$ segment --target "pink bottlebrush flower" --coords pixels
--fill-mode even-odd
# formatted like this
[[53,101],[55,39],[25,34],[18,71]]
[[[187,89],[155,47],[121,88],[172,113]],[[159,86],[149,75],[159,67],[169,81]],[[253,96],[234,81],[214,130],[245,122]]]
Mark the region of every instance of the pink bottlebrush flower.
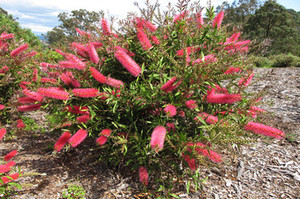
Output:
[[4,74],[9,70],[8,66],[3,66],[0,70],[0,75],[1,73]]
[[249,75],[247,79],[245,78],[241,78],[239,81],[239,86],[243,86],[247,87],[249,85],[253,78],[254,74],[255,73],[253,73]]
[[166,123],[168,133],[169,132],[172,130],[175,132],[176,128],[175,130],[175,124],[173,123]]
[[214,151],[210,150],[207,150],[205,145],[204,144],[199,142],[200,143],[193,144],[195,143],[188,143],[187,145],[192,147],[194,148],[195,146],[195,151],[200,155],[206,156],[207,157],[214,162],[218,163],[222,161],[222,159],[220,155]]
[[141,19],[140,17],[136,17],[134,22],[136,23],[136,28],[141,29],[145,28],[144,27],[145,20]]
[[188,11],[184,11],[179,14],[175,15],[174,20],[172,21],[177,22],[178,22],[178,21],[183,19],[188,15]]
[[101,21],[101,25],[103,30],[103,34],[105,35],[109,35],[108,36],[112,34],[110,33],[112,33],[110,28],[106,19],[102,19]]
[[212,115],[207,114],[209,113],[201,112],[203,113],[199,113],[198,116],[197,116],[193,119],[197,121],[200,119],[198,117],[202,118],[204,121],[210,124],[214,124],[218,123],[218,118]]
[[19,86],[23,89],[27,89],[26,85],[22,84],[19,84]]
[[168,116],[172,117],[176,115],[177,114],[177,110],[175,106],[173,105],[168,105],[163,109],[164,111],[167,115]]
[[213,87],[209,86],[210,91],[209,89],[207,92],[208,96],[210,94],[215,94],[215,92],[221,93],[224,94],[229,94],[229,93],[226,88],[223,88],[218,85],[214,85],[215,88],[211,88]]
[[186,49],[181,49],[177,51],[177,55],[180,56],[184,56],[184,52],[185,53],[188,55],[189,55],[196,50],[194,48],[193,46],[189,46],[191,47],[187,47]]
[[35,82],[37,81],[38,71],[37,67],[36,69],[35,67],[33,71],[32,81]]
[[25,94],[26,96],[31,98],[37,101],[42,102],[44,98],[40,93],[29,91],[28,89],[24,89],[23,92],[24,96]]
[[54,84],[58,81],[56,79],[52,78],[41,78],[41,82],[44,83],[50,83]]
[[182,153],[182,156],[184,159],[188,164],[191,170],[196,170],[197,167],[195,159],[189,157],[191,156],[187,155],[184,155],[186,154]]
[[[250,43],[252,41],[248,40],[244,40],[246,41],[242,41],[233,43],[229,42],[231,43],[228,43],[228,42],[224,44],[225,46],[227,43],[228,47],[227,45],[224,49],[225,50],[234,50],[238,49],[237,50],[242,48],[244,46]],[[229,46],[228,44],[230,44]]]
[[28,44],[27,43],[13,50],[10,54],[13,58],[14,57],[18,55],[22,52],[26,50],[27,48],[28,50]]
[[25,54],[26,57],[29,58],[34,56],[38,54],[37,53],[36,51],[32,51],[30,52]]
[[241,71],[243,71],[239,68],[233,67],[229,67],[224,73],[224,74],[228,74],[237,73]]
[[83,57],[87,57],[88,55],[87,48],[85,46],[75,42],[72,42],[71,46],[76,50],[77,54],[78,54]]
[[119,88],[125,84],[120,80],[115,79],[110,77],[107,77],[106,80],[106,84],[113,87],[118,88]]
[[4,165],[0,165],[0,174],[8,172],[12,169],[10,168],[13,167],[16,163],[13,161],[11,161],[9,162]]
[[196,18],[199,30],[201,27],[202,29],[202,27],[204,23],[203,18],[200,12],[199,14],[198,12],[197,16],[197,20]]
[[214,28],[216,25],[218,30],[219,29],[221,25],[224,15],[224,11],[221,11],[221,13],[220,11],[214,19],[212,26]]
[[115,46],[115,49],[118,50],[122,50],[123,51],[130,56],[134,56],[136,54],[132,52],[119,46]]
[[151,138],[150,144],[152,149],[157,150],[155,151],[161,150],[163,149],[165,137],[166,135],[166,131],[165,127],[161,126],[157,126],[157,128],[156,126],[152,133]]
[[39,88],[38,91],[41,95],[52,98],[62,100],[68,100],[70,97],[69,93],[65,91],[52,88]]
[[5,105],[0,104],[0,110],[1,110],[5,109]]
[[3,184],[5,184],[12,181],[17,180],[15,179],[19,178],[19,173],[13,173],[15,174],[11,174],[7,177],[8,176],[1,177],[1,179],[3,183],[0,183],[0,185]]
[[56,68],[59,66],[57,64],[53,64],[44,62],[42,62],[41,61],[40,66],[47,68]]
[[139,174],[140,182],[145,185],[147,186],[148,184],[148,172],[146,168],[144,167],[140,167],[139,170]]
[[1,128],[0,131],[0,140],[3,138],[7,131],[6,132],[6,128]]
[[97,52],[93,44],[90,42],[91,43],[87,44],[87,51],[91,61],[96,64],[100,63],[99,62],[99,57]]
[[181,117],[185,117],[185,112],[183,111],[178,111],[179,116]]
[[77,131],[68,141],[71,145],[73,147],[75,147],[79,145],[87,136],[87,131],[83,129],[81,129]]
[[250,110],[255,112],[258,113],[263,113],[267,112],[263,109],[255,106],[251,106],[250,109]]
[[89,114],[89,108],[84,106],[68,106],[67,105],[66,110],[74,114]]
[[267,136],[276,138],[277,139],[281,139],[286,136],[285,135],[284,132],[283,132],[280,130],[263,124],[251,122],[248,123],[248,124],[244,126],[245,130],[254,132],[255,133]]
[[89,39],[91,35],[89,35],[91,34],[86,32],[82,30],[81,30],[78,28],[76,28],[77,33],[81,35],[82,36],[87,36]]
[[72,89],[73,94],[78,97],[88,98],[93,97],[97,97],[99,93],[98,89],[94,88],[82,88],[78,89]]
[[262,100],[262,97],[260,97],[256,100],[254,101],[257,102],[258,102]]
[[191,109],[193,109],[197,107],[197,104],[195,100],[189,100],[185,102],[186,106]]
[[17,127],[18,129],[22,129],[26,127],[26,126],[23,121],[24,120],[20,119],[17,121]]
[[159,39],[158,39],[154,34],[151,38],[153,42],[157,45],[161,44],[160,43]]
[[211,63],[216,62],[218,59],[213,55],[207,55],[205,56],[204,57],[204,61],[201,59],[196,59],[196,60],[192,62],[192,66],[193,65],[197,64],[202,63],[204,62],[206,66],[207,65]]
[[149,21],[144,21],[144,25],[149,31],[154,32],[157,30],[157,27]]
[[22,112],[33,111],[38,110],[40,109],[42,104],[40,103],[38,104],[26,105],[18,106],[18,111]]
[[91,43],[95,48],[99,48],[103,46],[103,43],[99,42],[91,42]]
[[100,145],[100,146],[105,144],[107,142],[108,138],[110,135],[112,131],[109,129],[103,129],[100,134],[100,136],[96,141],[96,143]]
[[70,78],[71,82],[70,84],[75,88],[79,88],[81,85],[80,84],[75,78],[72,73],[73,72],[68,71],[67,73],[66,71],[66,75]]
[[136,77],[141,73],[141,69],[137,63],[128,55],[122,50],[117,50],[114,54],[115,56],[118,60],[132,75]]
[[207,103],[224,104],[232,104],[241,100],[242,99],[240,94],[221,94],[211,93],[207,95],[206,98]]
[[68,131],[67,131],[63,133],[55,144],[54,147],[56,150],[57,151],[59,152],[65,145],[67,143],[71,136],[71,133]]
[[14,38],[14,34],[10,33],[11,34],[3,33],[0,35],[0,40],[6,40]]
[[239,31],[238,33],[234,33],[229,39],[230,42],[236,42],[241,34]]
[[78,66],[77,64],[71,61],[60,61],[59,64],[59,68],[70,69],[74,69],[72,68],[76,69],[81,70],[84,68]]
[[86,35],[84,34],[86,33],[78,28],[76,28],[77,33],[81,35],[82,36]]
[[63,73],[59,76],[60,78],[66,85],[71,86],[72,84],[72,80],[67,73]]
[[177,84],[174,85],[175,81],[176,83],[177,77],[174,77],[172,78],[164,84],[161,88],[162,91],[167,92],[165,93],[172,92],[179,84],[180,86],[181,82],[180,80]]
[[140,29],[138,29],[137,34],[138,39],[140,42],[144,50],[147,50],[151,48],[152,47],[151,43],[148,38],[146,34]]
[[82,60],[78,58],[78,57],[74,55],[69,53],[70,54],[65,54],[65,56],[68,60],[70,62],[74,64],[72,65],[76,65],[73,67],[79,70],[81,70],[85,69],[86,66],[84,62],[82,62]]
[[14,150],[12,151],[6,155],[4,156],[4,160],[7,162],[15,156],[18,152],[17,150]]
[[248,44],[252,41],[250,40],[244,40],[246,41],[242,41],[234,43],[233,46],[236,48],[240,48],[240,47]]
[[80,123],[87,123],[90,119],[90,118],[89,114],[86,114],[82,115],[77,118],[76,119],[77,122]]
[[23,81],[19,83],[26,85],[30,85],[31,83],[32,82]]
[[63,56],[67,55],[66,54],[66,52],[65,54],[62,50],[58,49],[55,49],[56,52]]
[[99,82],[104,84],[106,81],[106,77],[102,74],[95,68],[94,67],[90,67],[90,71],[92,76]]

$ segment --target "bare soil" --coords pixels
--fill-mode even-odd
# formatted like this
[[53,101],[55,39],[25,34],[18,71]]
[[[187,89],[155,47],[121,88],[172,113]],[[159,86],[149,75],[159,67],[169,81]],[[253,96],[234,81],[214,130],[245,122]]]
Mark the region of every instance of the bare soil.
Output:
[[[222,164],[212,168],[201,168],[200,172],[203,177],[208,176],[207,182],[203,184],[203,189],[186,194],[184,190],[178,190],[177,195],[182,198],[300,198],[300,160],[299,156],[300,112],[300,68],[256,68],[254,82],[248,89],[258,91],[267,90],[262,99],[266,104],[260,107],[268,111],[262,120],[266,124],[281,129],[288,135],[287,139],[280,140],[270,139],[260,139],[255,143],[238,148],[233,145],[234,153],[224,150],[221,155],[227,160]],[[78,147],[67,152],[54,153],[51,147],[58,137],[50,133],[29,132],[16,135],[14,139],[8,139],[0,143],[0,151],[2,156],[15,149],[19,152],[14,160],[25,175],[17,181],[23,185],[22,189],[17,191],[11,198],[50,199],[62,198],[62,194],[72,183],[85,188],[86,198],[147,198],[147,193],[138,193],[138,187],[137,174],[130,171],[109,168],[99,163],[96,155],[100,150],[96,147],[93,140],[87,140]],[[33,116],[38,124],[42,124],[45,120],[43,111]]]

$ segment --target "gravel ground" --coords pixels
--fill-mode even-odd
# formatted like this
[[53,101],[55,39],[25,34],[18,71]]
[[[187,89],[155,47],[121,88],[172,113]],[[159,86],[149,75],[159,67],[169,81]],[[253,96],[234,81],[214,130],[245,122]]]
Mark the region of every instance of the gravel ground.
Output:
[[[263,119],[264,123],[282,130],[289,135],[289,139],[278,140],[272,139],[260,140],[256,143],[238,148],[233,146],[235,152],[222,151],[222,155],[226,161],[217,167],[200,169],[200,173],[208,177],[202,191],[192,192],[188,195],[178,191],[179,198],[296,198],[300,196],[299,135],[300,123],[300,68],[258,68],[254,70],[255,74],[254,83],[247,89],[258,91],[267,90],[262,100],[267,104],[261,107],[268,111]],[[90,149],[94,144],[94,140],[87,140],[77,148],[67,153],[54,154],[48,145],[55,142],[55,138],[48,134],[30,133],[30,135],[17,135],[16,139],[8,140],[0,143],[1,156],[17,148],[19,153],[15,160],[22,171],[29,174],[22,177],[19,181],[24,187],[10,198],[26,198],[30,199],[53,198],[62,198],[62,194],[72,183],[81,186],[86,190],[86,198],[147,198],[146,194],[135,193],[138,183],[130,178],[129,172],[112,170],[97,163],[97,158],[92,154],[97,154],[97,148]],[[45,121],[43,111],[36,115],[37,122]],[[255,83],[257,79],[261,80]],[[85,155],[82,151],[86,151]]]

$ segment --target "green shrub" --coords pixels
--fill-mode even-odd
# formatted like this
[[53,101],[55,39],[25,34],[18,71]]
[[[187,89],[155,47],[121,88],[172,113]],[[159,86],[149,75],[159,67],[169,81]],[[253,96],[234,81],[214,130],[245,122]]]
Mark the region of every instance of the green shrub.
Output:
[[273,62],[273,67],[300,67],[300,57],[292,55],[293,54],[278,54],[280,55],[275,55],[270,58]]
[[271,61],[268,57],[259,57],[255,56],[253,57],[252,58],[253,64],[257,67],[272,67],[273,65],[272,59]]

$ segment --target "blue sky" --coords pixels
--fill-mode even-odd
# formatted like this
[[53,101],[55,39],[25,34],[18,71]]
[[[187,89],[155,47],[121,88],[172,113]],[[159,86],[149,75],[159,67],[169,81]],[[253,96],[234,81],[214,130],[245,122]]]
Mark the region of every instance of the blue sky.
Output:
[[[107,16],[108,15],[115,16],[119,18],[125,17],[127,12],[132,11],[137,11],[136,5],[135,7],[133,2],[137,2],[143,7],[145,0],[1,0],[0,7],[4,9],[14,16],[18,18],[17,22],[18,21],[22,27],[32,29],[33,32],[38,35],[45,33],[50,30],[54,27],[60,25],[57,17],[59,13],[64,12],[69,12],[72,10],[85,9],[91,11],[98,11],[103,10]],[[291,8],[297,11],[300,11],[300,0],[278,0],[276,1],[287,8]],[[162,7],[166,6],[168,2],[171,2],[174,6],[178,0],[159,0]],[[219,5],[224,1],[220,0],[212,0],[212,5]],[[207,0],[201,0],[201,6],[207,6]],[[157,0],[150,0],[150,2],[154,2]],[[228,2],[232,2],[234,0],[228,0]]]

